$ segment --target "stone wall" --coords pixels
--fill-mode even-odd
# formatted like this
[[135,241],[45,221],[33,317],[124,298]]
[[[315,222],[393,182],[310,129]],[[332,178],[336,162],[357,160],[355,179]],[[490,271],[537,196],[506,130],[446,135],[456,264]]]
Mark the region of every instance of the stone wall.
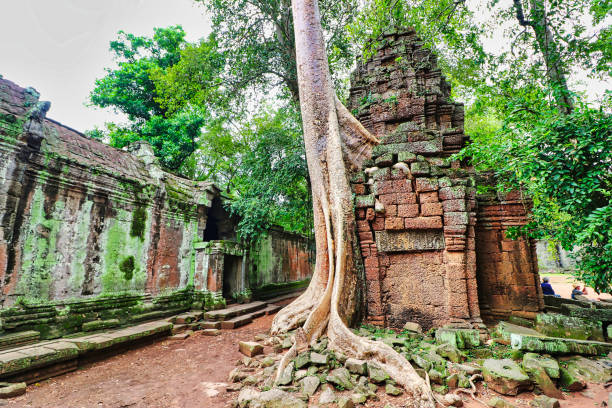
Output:
[[[449,157],[461,149],[468,138],[463,132],[463,106],[450,100],[450,86],[437,68],[435,55],[423,47],[413,30],[386,35],[376,53],[366,62],[360,61],[352,77],[349,107],[356,116],[382,143],[374,149],[372,159],[364,164],[364,170],[353,175],[352,187],[356,197],[356,215],[359,239],[366,272],[367,318],[372,323],[400,327],[407,321],[417,321],[426,328],[448,324],[479,326],[482,322],[478,290],[480,277],[485,282],[481,290],[488,295],[486,282],[495,280],[499,285],[525,288],[529,286],[531,296],[524,300],[512,299],[516,303],[525,302],[520,311],[541,308],[541,301],[531,295],[537,285],[537,264],[521,243],[504,244],[503,265],[521,273],[497,276],[497,270],[485,262],[477,269],[477,203],[474,173],[471,168],[458,161],[450,161]],[[504,240],[499,234],[478,240],[485,243],[492,239],[497,244]],[[503,307],[509,313],[516,309],[506,297]]]
[[115,149],[91,139],[46,117],[50,103],[39,101],[35,90],[22,88],[7,80],[0,79],[0,301],[7,306],[20,296],[38,300],[63,299],[102,293],[129,290],[156,292],[169,288],[185,287],[191,281],[192,245],[206,223],[206,212],[218,190],[210,184],[193,182],[162,171],[157,164],[150,147],[143,143],[132,145],[131,152]]
[[[301,283],[313,273],[308,249],[303,238],[273,230],[258,248],[246,252],[255,254],[253,262],[245,262],[243,249],[236,241],[236,220],[225,211],[223,202],[225,198],[213,184],[185,179],[162,170],[149,145],[141,141],[123,150],[112,148],[46,117],[50,102],[40,102],[38,93],[30,88],[25,89],[0,77],[0,305],[9,306],[20,298],[30,301],[54,301],[127,291],[156,294],[193,285],[196,290],[222,293],[226,297],[236,290],[243,290],[251,277],[254,284],[259,286],[274,283]],[[253,274],[244,269],[251,265],[257,270]]]
[[486,319],[504,319],[511,315],[532,319],[544,307],[539,278],[535,241],[521,237],[515,240],[507,238],[506,233],[510,227],[518,227],[527,224],[528,208],[524,199],[517,192],[505,193],[483,193],[478,196],[478,208],[476,230],[476,243],[477,277],[481,312]]
[[251,288],[261,297],[265,297],[269,293],[277,294],[301,287],[305,287],[313,273],[315,255],[312,240],[300,235],[288,233],[277,228],[272,228],[265,237],[259,240],[249,252],[249,260],[250,264],[248,280]]

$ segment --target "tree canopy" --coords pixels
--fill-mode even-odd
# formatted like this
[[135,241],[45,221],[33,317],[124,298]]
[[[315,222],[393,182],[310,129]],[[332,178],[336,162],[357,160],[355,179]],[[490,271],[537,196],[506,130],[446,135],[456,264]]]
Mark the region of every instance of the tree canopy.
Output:
[[[521,189],[534,205],[529,227],[511,232],[549,240],[568,249],[577,248],[578,276],[599,290],[610,291],[612,260],[608,255],[612,244],[610,137],[610,91],[585,94],[579,83],[585,79],[609,82],[612,65],[612,3],[598,0],[557,1],[551,0],[525,0],[473,2],[462,0],[390,0],[338,1],[320,0],[321,20],[331,74],[338,93],[344,93],[355,54],[371,55],[389,28],[410,26],[437,55],[440,68],[453,85],[453,97],[466,103],[465,130],[472,142],[458,157],[472,162],[477,169],[494,173],[500,188]],[[120,148],[135,140],[149,140],[163,167],[189,177],[215,181],[235,198],[229,209],[244,218],[241,226],[244,236],[253,237],[274,223],[299,232],[311,232],[310,193],[297,106],[298,94],[293,23],[289,0],[197,0],[210,13],[213,25],[211,37],[189,44],[181,27],[156,28],[151,38],[121,32],[110,48],[118,65],[97,81],[90,97],[93,105],[112,108],[126,115],[127,123],[114,123],[91,133]]]

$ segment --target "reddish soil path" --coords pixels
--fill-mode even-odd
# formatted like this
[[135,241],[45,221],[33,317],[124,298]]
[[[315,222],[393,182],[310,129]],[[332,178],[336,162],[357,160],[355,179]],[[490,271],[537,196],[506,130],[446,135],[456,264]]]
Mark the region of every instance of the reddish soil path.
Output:
[[231,331],[223,331],[221,335],[214,337],[203,336],[198,331],[184,341],[162,341],[112,357],[71,373],[29,386],[25,395],[7,401],[8,407],[73,408],[103,407],[108,408],[159,408],[224,407],[237,394],[224,392],[228,375],[242,356],[238,351],[238,342],[269,330],[273,315],[257,318],[253,323]]
[[[273,316],[265,316],[248,325],[232,331],[223,331],[220,336],[212,337],[203,336],[198,331],[184,341],[162,341],[103,360],[71,373],[29,386],[27,393],[23,396],[0,402],[0,406],[43,408],[201,408],[225,408],[237,394],[225,392],[228,375],[242,356],[238,351],[238,342],[242,340],[252,340],[256,334],[263,333],[269,329]],[[562,408],[602,407],[601,401],[607,401],[608,391],[602,385],[590,384],[585,393],[574,393],[561,403]],[[379,391],[380,400],[368,402],[367,407],[382,408],[387,402],[401,407],[402,397],[390,397]],[[518,398],[503,397],[519,407],[528,407],[528,401],[533,398],[533,394],[521,394]],[[498,394],[485,389],[479,384],[479,398],[485,401]],[[482,407],[482,405],[466,397],[466,408]],[[271,348],[265,348],[266,354],[271,352]]]

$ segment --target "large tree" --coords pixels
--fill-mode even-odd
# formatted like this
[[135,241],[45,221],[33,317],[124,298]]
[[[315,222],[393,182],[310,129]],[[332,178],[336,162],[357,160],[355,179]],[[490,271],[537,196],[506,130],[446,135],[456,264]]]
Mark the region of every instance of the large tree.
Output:
[[355,234],[355,222],[352,195],[349,182],[349,170],[360,166],[371,153],[371,148],[378,142],[351,114],[340,102],[335,94],[329,69],[317,0],[292,0],[295,34],[297,73],[306,153],[313,196],[313,206],[316,249],[316,262],[314,275],[306,292],[276,315],[272,327],[272,333],[285,332],[303,324],[296,332],[293,345],[279,365],[279,376],[290,359],[313,343],[326,332],[331,348],[346,355],[367,360],[376,360],[413,398],[408,402],[414,407],[434,407],[433,396],[427,384],[418,375],[406,359],[387,345],[358,336],[347,327],[359,317],[362,278],[356,264],[359,258],[359,250]]
[[[297,101],[298,89],[295,60],[295,48],[290,0],[195,0],[203,3],[208,9],[212,17],[213,31],[219,39],[221,46],[226,53],[229,60],[227,78],[233,90],[241,92],[248,90],[263,91],[268,94],[273,87]],[[357,11],[358,0],[321,0],[321,18],[328,47],[331,51],[328,57],[333,71],[341,72],[352,64],[353,58],[351,44],[347,39],[346,25],[354,18]]]

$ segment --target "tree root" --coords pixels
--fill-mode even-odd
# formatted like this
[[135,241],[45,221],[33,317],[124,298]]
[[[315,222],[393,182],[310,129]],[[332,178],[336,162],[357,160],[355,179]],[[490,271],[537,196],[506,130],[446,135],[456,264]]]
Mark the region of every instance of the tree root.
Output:
[[467,394],[474,400],[480,403],[486,407],[490,406],[489,405],[483,401],[477,398],[475,395],[477,391],[475,386],[474,381],[478,379],[483,379],[482,375],[478,374],[473,374],[469,379],[470,386],[470,390],[459,389],[455,391],[455,395],[458,395],[459,393],[463,393]]

